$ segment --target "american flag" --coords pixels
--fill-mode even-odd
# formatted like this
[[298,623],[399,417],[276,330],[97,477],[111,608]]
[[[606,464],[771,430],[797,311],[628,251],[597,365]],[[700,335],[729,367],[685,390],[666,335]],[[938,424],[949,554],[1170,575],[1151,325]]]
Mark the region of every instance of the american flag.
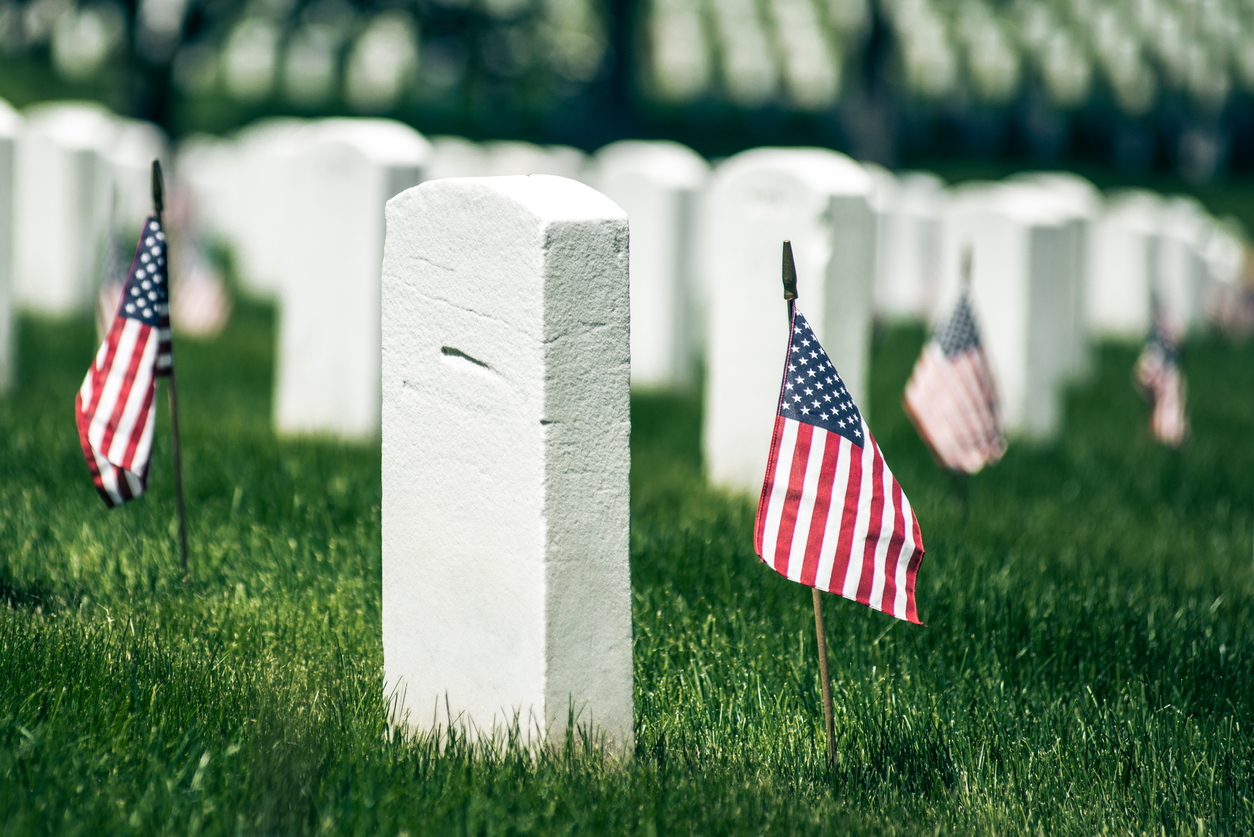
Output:
[[904,398],[905,411],[939,463],[946,468],[967,473],[975,473],[1000,459],[1006,450],[998,397],[992,373],[983,350],[968,293],[964,289],[950,317],[938,327],[922,351],[906,387]]
[[1189,428],[1186,412],[1186,389],[1175,340],[1163,319],[1157,317],[1148,340],[1137,361],[1134,372],[1134,380],[1138,388],[1151,405],[1150,429],[1155,439],[1174,447],[1182,445],[1188,436]]
[[141,495],[146,488],[156,415],[156,379],[171,373],[173,360],[169,323],[167,250],[165,236],[155,215],[146,220],[114,319],[76,398],[76,416],[80,443],[95,485],[106,505],[111,508]]
[[764,561],[791,580],[852,599],[910,622],[919,623],[915,599],[916,574],[924,552],[919,526],[912,509],[840,377],[805,318],[794,307],[787,359],[769,459],[755,525],[755,548]]

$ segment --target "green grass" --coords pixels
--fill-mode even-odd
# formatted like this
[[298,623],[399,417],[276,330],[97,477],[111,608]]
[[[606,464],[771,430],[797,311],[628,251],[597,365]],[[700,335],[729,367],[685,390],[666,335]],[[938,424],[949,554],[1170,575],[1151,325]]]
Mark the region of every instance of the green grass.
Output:
[[21,322],[21,384],[0,406],[0,780],[0,832],[16,834],[556,833],[1181,834],[1254,832],[1254,347],[1202,341],[1187,349],[1195,439],[1182,454],[1155,447],[1144,430],[1144,409],[1128,382],[1134,349],[1104,346],[1092,380],[1069,396],[1065,438],[1051,447],[1013,446],[1003,464],[973,479],[966,515],[901,413],[898,396],[924,335],[907,329],[887,332],[876,346],[871,411],[878,440],[917,509],[928,550],[917,590],[925,629],[825,596],[840,760],[826,766],[810,592],[768,571],[751,553],[752,500],[711,491],[700,478],[698,401],[678,394],[633,398],[632,554],[637,752],[629,761],[603,757],[579,735],[537,752],[404,740],[388,733],[380,666],[379,447],[275,440],[269,425],[272,313],[246,303],[223,338],[177,345],[193,555],[192,581],[182,586],[177,567],[168,443],[160,432],[150,497],[107,513],[92,489],[73,434],[72,397],[94,349],[88,323]]

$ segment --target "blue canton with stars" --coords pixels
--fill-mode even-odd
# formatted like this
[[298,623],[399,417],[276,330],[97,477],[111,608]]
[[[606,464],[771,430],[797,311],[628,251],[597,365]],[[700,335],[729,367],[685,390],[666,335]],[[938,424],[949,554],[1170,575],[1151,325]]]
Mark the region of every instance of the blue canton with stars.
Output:
[[150,217],[146,222],[138,243],[136,255],[120,303],[119,315],[155,327],[168,327],[169,319],[168,272],[166,238],[155,218]]
[[955,309],[948,320],[938,328],[934,336],[945,356],[951,358],[980,346],[978,331],[975,324],[975,316],[971,306],[967,292],[964,290],[961,294]]
[[863,446],[862,417],[834,366],[803,315],[794,308],[792,331],[779,411],[780,416],[813,425],[843,436],[856,445]]

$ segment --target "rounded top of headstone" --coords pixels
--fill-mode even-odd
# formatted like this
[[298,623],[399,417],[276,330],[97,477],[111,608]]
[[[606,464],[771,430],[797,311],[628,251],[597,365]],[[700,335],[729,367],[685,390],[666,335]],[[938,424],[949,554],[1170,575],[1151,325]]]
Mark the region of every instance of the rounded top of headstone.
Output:
[[116,122],[113,114],[105,107],[93,102],[50,102],[36,105],[25,110],[27,135],[44,137],[61,147],[72,150],[92,150],[103,151],[111,146],[116,130]]
[[1033,171],[1020,173],[1011,178],[1011,183],[1022,183],[1040,187],[1053,199],[1059,201],[1067,208],[1077,215],[1087,218],[1095,217],[1101,213],[1103,198],[1099,189],[1089,180],[1072,172],[1060,171]]
[[703,157],[689,147],[676,142],[664,140],[658,141],[622,140],[604,146],[594,154],[598,180],[621,174],[639,174],[659,183],[678,188],[699,189],[709,176],[710,167]]
[[1018,181],[986,182],[978,181],[961,185],[952,191],[953,199],[951,207],[954,211],[985,211],[1001,216],[1022,225],[1041,226],[1056,226],[1064,224],[1077,218],[1077,213],[1062,200],[1037,184]]
[[871,179],[872,187],[870,198],[871,206],[878,212],[891,212],[896,208],[899,201],[899,191],[897,178],[892,171],[881,165],[874,163],[863,163],[862,167]]
[[372,161],[380,165],[421,166],[429,160],[432,150],[431,143],[418,131],[399,121],[382,118],[331,118],[318,121],[309,126],[311,143],[342,143],[354,147]]
[[1104,217],[1136,232],[1147,235],[1157,233],[1163,206],[1163,198],[1153,191],[1138,189],[1128,189],[1113,192],[1106,203]]
[[432,152],[426,168],[426,179],[481,176],[486,175],[488,163],[486,151],[477,143],[463,137],[443,135],[430,137]]
[[1202,241],[1207,235],[1211,218],[1205,207],[1196,199],[1189,196],[1175,195],[1167,199],[1163,206],[1161,218],[1161,231],[1164,236],[1181,240],[1191,245],[1200,247]]
[[427,181],[392,199],[389,203],[404,202],[407,195],[421,195],[431,202],[447,201],[451,204],[459,202],[473,202],[480,211],[490,207],[489,196],[498,196],[527,211],[541,224],[564,221],[626,219],[626,213],[605,195],[576,180],[550,175],[518,175],[489,177],[449,178]]
[[576,148],[558,145],[544,146],[519,141],[495,141],[482,144],[486,157],[486,172],[492,176],[545,174],[559,176],[582,181],[587,162],[586,155]]
[[106,154],[110,162],[115,165],[136,168],[149,169],[153,159],[158,159],[164,156],[168,140],[164,131],[154,123],[138,120],[120,118],[115,120],[116,130],[113,143]]
[[756,148],[731,156],[715,169],[715,180],[722,181],[757,171],[772,170],[802,179],[811,189],[833,195],[864,195],[870,198],[873,188],[872,178],[861,165],[848,156],[828,149],[814,148]]
[[20,131],[23,121],[19,113],[6,101],[0,98],[0,136],[5,136],[10,137],[14,136]]
[[900,207],[900,211],[913,215],[932,216],[939,215],[947,198],[947,186],[940,177],[930,172],[920,171],[902,172],[897,179]]

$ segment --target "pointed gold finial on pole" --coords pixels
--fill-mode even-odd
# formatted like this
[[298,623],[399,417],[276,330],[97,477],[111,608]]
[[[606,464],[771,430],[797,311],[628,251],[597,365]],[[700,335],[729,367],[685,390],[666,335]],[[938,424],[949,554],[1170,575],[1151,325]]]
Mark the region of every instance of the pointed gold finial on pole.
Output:
[[783,243],[782,258],[782,278],[784,290],[784,299],[791,303],[797,299],[797,278],[793,253],[790,241],[786,239]]
[[164,208],[164,183],[162,171],[159,161],[154,159],[152,165],[151,185],[154,209],[160,223]]

